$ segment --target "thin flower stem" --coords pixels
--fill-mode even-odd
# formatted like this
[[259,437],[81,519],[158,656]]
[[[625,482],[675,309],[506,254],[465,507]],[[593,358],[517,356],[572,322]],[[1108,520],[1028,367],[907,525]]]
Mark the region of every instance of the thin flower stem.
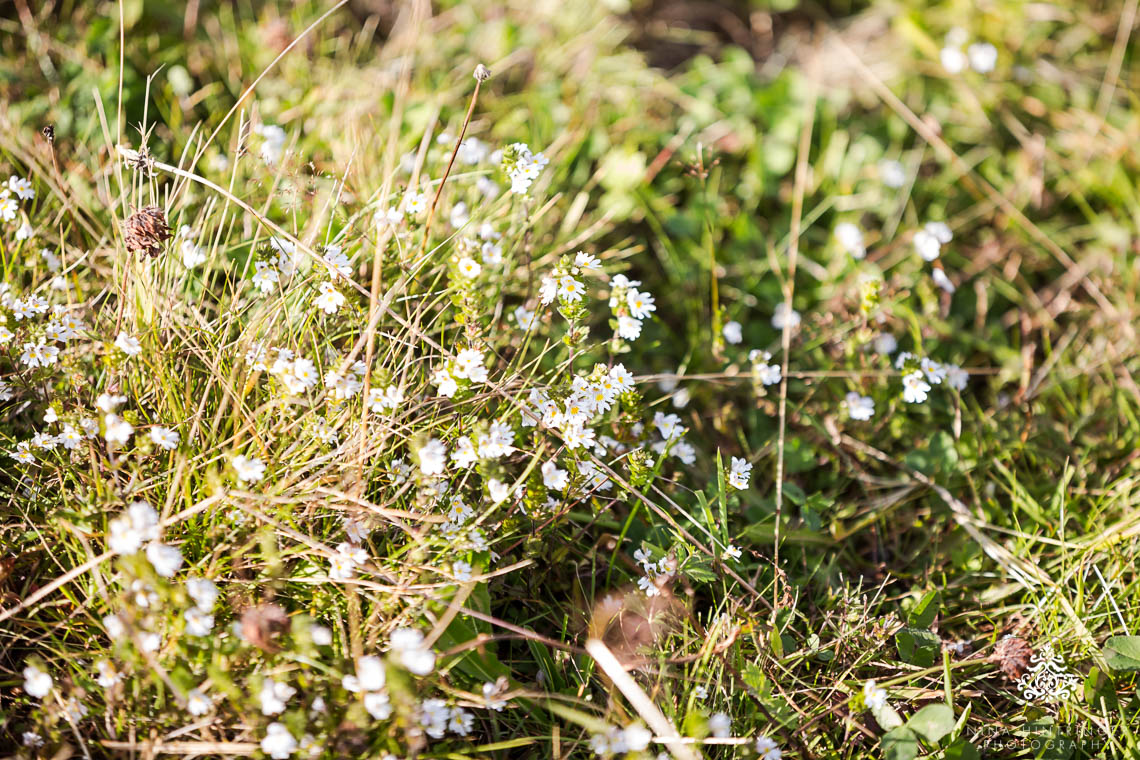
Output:
[[476,75],[475,79],[476,83],[460,133],[455,142],[449,162],[432,201],[424,228],[420,252],[421,257],[425,254],[427,247],[431,228],[439,200],[456,159],[458,151],[463,141],[474,110],[481,87],[482,79]]

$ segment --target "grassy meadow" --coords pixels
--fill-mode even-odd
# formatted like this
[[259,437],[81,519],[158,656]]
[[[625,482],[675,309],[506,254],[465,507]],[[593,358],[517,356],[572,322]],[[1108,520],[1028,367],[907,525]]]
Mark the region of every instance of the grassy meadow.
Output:
[[1140,343],[1140,53],[1136,0],[534,0],[0,1],[0,758],[704,758],[1140,758]]

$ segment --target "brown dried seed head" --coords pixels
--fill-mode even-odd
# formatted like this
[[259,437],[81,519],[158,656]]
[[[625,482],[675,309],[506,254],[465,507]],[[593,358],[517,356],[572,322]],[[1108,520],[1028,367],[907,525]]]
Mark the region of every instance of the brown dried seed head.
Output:
[[276,637],[290,628],[290,621],[286,612],[278,605],[270,603],[246,609],[241,616],[241,631],[246,640],[264,651],[272,653],[279,650],[274,641]]
[[993,657],[997,660],[1001,671],[1009,680],[1014,681],[1019,680],[1028,670],[1030,666],[1030,660],[1034,653],[1032,647],[1022,638],[1011,636],[1007,636],[998,643]]
[[141,251],[153,257],[159,255],[163,249],[163,243],[172,236],[162,208],[156,205],[152,205],[143,208],[128,217],[124,225],[124,239],[128,252]]

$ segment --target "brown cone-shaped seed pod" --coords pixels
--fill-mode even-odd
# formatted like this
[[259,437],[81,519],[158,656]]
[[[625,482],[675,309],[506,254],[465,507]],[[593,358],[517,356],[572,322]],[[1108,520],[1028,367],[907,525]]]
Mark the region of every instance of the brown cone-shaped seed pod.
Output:
[[1034,651],[1025,639],[1012,636],[1007,636],[998,643],[993,658],[997,660],[1001,672],[1012,681],[1017,681],[1028,671]]
[[171,233],[162,208],[156,205],[152,205],[143,208],[128,217],[124,225],[124,238],[128,251],[141,251],[152,257],[157,256],[162,252],[164,241],[172,237]]

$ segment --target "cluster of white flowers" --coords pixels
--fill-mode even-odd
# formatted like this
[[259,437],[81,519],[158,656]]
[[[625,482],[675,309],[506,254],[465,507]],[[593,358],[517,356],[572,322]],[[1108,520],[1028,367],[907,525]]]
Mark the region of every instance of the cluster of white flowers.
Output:
[[489,375],[484,352],[472,347],[460,350],[453,359],[448,359],[432,373],[431,383],[436,386],[439,395],[451,398],[462,388],[466,389],[473,385],[487,383]]
[[[19,213],[19,205],[18,200],[30,200],[35,198],[35,191],[29,179],[14,176],[10,176],[6,184],[0,184],[0,221],[9,222],[16,220]],[[24,233],[23,239],[30,237],[30,233]],[[20,232],[25,226],[21,225]]]
[[527,144],[519,142],[510,145],[501,151],[500,164],[503,170],[511,182],[511,192],[520,195],[526,195],[532,184],[538,177],[549,161],[542,152],[533,153]]
[[952,230],[943,222],[927,222],[923,228],[915,233],[913,240],[914,247],[924,261],[931,262],[938,258],[941,252],[941,247],[949,243],[953,238]]
[[691,465],[695,463],[696,455],[696,449],[682,437],[689,430],[681,424],[679,415],[656,412],[653,421],[653,426],[661,436],[662,440],[656,442],[651,445],[651,449],[658,454],[670,454],[676,457],[684,464]]
[[420,724],[426,734],[431,737],[437,739],[443,738],[448,730],[460,736],[466,736],[470,734],[474,725],[474,716],[469,712],[459,707],[449,706],[445,700],[437,698],[431,698],[423,701],[420,706],[419,714]]
[[638,579],[638,586],[649,598],[661,594],[661,587],[671,579],[677,573],[678,565],[676,558],[668,554],[657,561],[652,561],[652,553],[644,546],[634,552],[634,557],[645,574]]
[[903,399],[908,403],[924,403],[933,385],[941,385],[944,381],[950,387],[958,391],[964,390],[968,384],[969,374],[957,365],[940,363],[927,357],[917,358],[911,353],[903,351],[896,355],[895,368],[904,372],[902,381],[903,387]]
[[748,489],[753,465],[744,459],[736,457],[731,458],[730,468],[727,479],[728,484],[733,488],[739,490],[743,490]]
[[615,336],[627,341],[634,341],[640,336],[644,320],[650,317],[656,311],[655,298],[646,291],[638,290],[642,282],[628,279],[625,275],[618,274],[611,277],[609,305],[612,312]]
[[944,45],[940,52],[940,60],[943,67],[949,74],[958,74],[965,70],[967,65],[975,71],[983,74],[992,72],[996,66],[998,54],[997,48],[989,42],[977,42],[970,44],[966,50],[962,51],[962,45],[968,40],[968,33],[960,27],[954,27],[947,33]]
[[213,608],[219,593],[215,583],[205,578],[193,577],[186,581],[185,586],[187,593],[195,604],[185,611],[183,616],[186,622],[186,633],[193,636],[207,636],[213,628],[214,623]]
[[[491,223],[485,222],[477,229],[477,237],[464,235],[457,238],[455,242],[456,247],[455,266],[461,283],[466,283],[478,277],[486,268],[497,269],[503,264],[502,236]],[[458,229],[466,225],[470,219],[466,203],[461,202],[453,206],[450,216],[451,225]]]
[[[9,456],[22,464],[34,464],[36,460],[34,450],[50,452],[61,446],[66,451],[76,451],[83,441],[95,438],[99,433],[99,423],[90,416],[69,414],[66,419],[61,417],[54,407],[49,407],[42,418],[47,426],[57,426],[59,432],[54,434],[46,431],[36,432],[30,440],[19,442]],[[113,445],[125,444],[134,430],[130,424],[113,413],[117,406],[126,401],[125,397],[103,394],[97,399],[96,406],[107,413],[104,418],[106,440]],[[0,400],[6,400],[12,396],[5,385],[0,385]],[[174,437],[177,446],[177,433],[163,428],[155,428],[170,433],[162,436],[164,441]]]
[[620,363],[607,368],[599,363],[588,376],[577,375],[572,379],[570,392],[561,402],[552,398],[541,390],[532,388],[528,397],[528,409],[523,415],[522,424],[527,427],[539,425],[560,430],[563,443],[571,450],[583,447],[596,449],[599,454],[606,452],[606,443],[600,440],[592,426],[595,417],[610,410],[620,395],[633,388],[633,375]]
[[318,295],[314,298],[313,305],[328,315],[336,313],[347,299],[338,287],[337,281],[347,279],[351,274],[351,263],[340,245],[331,244],[324,247],[321,260],[328,274],[328,279],[320,282],[317,288]]
[[298,269],[302,257],[295,244],[289,240],[270,236],[268,249],[258,253],[254,263],[255,272],[251,281],[262,295],[267,295],[286,283]]
[[748,358],[751,365],[751,372],[756,381],[766,386],[780,383],[782,378],[782,370],[779,364],[772,362],[772,356],[771,352],[755,349],[749,352]]
[[606,756],[645,751],[654,735],[645,726],[636,723],[622,728],[612,726],[604,733],[596,733],[591,736],[590,745],[594,753],[599,756]]
[[363,656],[356,661],[356,675],[345,675],[342,680],[342,685],[350,692],[360,694],[366,711],[376,720],[384,720],[391,716],[392,709],[386,689],[386,675],[384,663],[380,658],[373,656]]
[[550,273],[543,276],[539,290],[540,300],[543,305],[549,305],[557,300],[564,309],[574,310],[582,301],[586,293],[586,287],[579,277],[589,274],[596,274],[600,272],[600,263],[597,258],[583,251],[578,251],[572,260],[564,261]]
[[282,157],[287,139],[287,135],[283,128],[277,125],[257,124],[252,131],[263,139],[259,152],[261,159],[269,164],[277,164]]
[[157,574],[163,577],[172,577],[182,565],[183,559],[179,548],[158,542],[159,518],[153,507],[144,501],[135,501],[130,504],[124,513],[110,522],[108,528],[108,548],[119,554],[125,555],[134,554],[145,547],[145,555]]

